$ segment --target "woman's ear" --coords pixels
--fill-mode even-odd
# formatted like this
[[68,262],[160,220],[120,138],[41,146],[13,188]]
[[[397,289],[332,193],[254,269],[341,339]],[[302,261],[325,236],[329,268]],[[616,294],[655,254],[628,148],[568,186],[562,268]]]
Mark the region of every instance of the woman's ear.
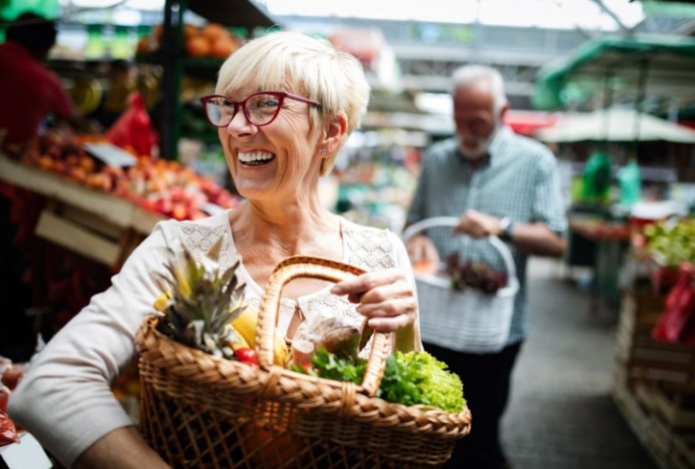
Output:
[[347,134],[348,123],[346,114],[342,112],[332,118],[325,128],[324,138],[319,143],[319,154],[324,158],[329,157],[339,150]]

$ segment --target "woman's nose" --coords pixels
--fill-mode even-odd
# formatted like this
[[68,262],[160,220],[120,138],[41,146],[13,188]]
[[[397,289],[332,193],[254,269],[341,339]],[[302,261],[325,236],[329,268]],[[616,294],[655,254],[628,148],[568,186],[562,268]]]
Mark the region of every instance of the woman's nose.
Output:
[[249,122],[244,113],[240,108],[232,118],[227,126],[227,131],[233,134],[244,133],[249,133],[257,128]]

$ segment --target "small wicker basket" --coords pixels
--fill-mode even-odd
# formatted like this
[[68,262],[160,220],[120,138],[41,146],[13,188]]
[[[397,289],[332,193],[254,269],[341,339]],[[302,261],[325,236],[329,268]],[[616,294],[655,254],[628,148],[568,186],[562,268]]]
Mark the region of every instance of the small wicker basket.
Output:
[[257,335],[258,370],[237,362],[221,359],[170,340],[155,329],[158,319],[153,316],[145,320],[137,333],[141,387],[140,430],[148,443],[174,468],[312,468],[439,467],[448,460],[456,441],[470,432],[471,415],[466,407],[461,413],[450,414],[436,408],[394,404],[375,397],[391,347],[391,334],[376,333],[364,380],[361,385],[317,378],[293,372],[273,364],[273,338],[283,285],[301,276],[338,282],[364,272],[360,269],[341,263],[310,257],[292,257],[278,265],[270,278],[262,300]]
[[[454,350],[472,353],[486,353],[499,351],[505,346],[510,330],[515,298],[519,288],[515,264],[509,249],[500,239],[494,236],[485,238],[502,258],[507,274],[507,285],[493,294],[484,293],[470,288],[460,292],[452,287],[450,279],[434,276],[415,274],[420,314],[421,334],[423,341],[436,344]],[[458,219],[453,217],[433,217],[413,224],[404,231],[402,237],[405,242],[419,233],[428,229],[442,227],[455,227],[458,223]]]

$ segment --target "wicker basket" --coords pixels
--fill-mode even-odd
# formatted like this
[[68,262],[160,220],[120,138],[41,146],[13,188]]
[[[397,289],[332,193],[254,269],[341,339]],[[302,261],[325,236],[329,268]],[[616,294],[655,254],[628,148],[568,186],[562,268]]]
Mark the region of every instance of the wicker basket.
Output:
[[175,342],[156,331],[157,317],[151,317],[144,321],[135,339],[140,356],[141,397],[140,430],[147,441],[168,463],[177,468],[311,468],[440,467],[449,457],[457,439],[464,437],[470,430],[471,415],[467,408],[454,415],[438,409],[393,404],[375,397],[390,349],[391,334],[376,333],[363,384],[358,385],[302,375],[272,364],[272,346],[282,287],[296,277],[311,277],[337,282],[362,273],[360,269],[336,262],[307,257],[292,257],[279,264],[270,278],[262,300],[257,336],[258,370],[234,361],[221,359]]
[[[471,288],[461,291],[452,288],[450,279],[434,276],[415,274],[420,310],[420,321],[422,340],[455,350],[473,353],[482,353],[497,352],[505,346],[509,333],[514,306],[514,300],[519,288],[515,265],[509,248],[496,236],[488,236],[487,240],[502,258],[507,274],[507,285],[493,294],[484,293]],[[440,227],[455,227],[459,219],[451,217],[435,217],[423,220],[408,227],[402,234],[405,241],[424,230]]]

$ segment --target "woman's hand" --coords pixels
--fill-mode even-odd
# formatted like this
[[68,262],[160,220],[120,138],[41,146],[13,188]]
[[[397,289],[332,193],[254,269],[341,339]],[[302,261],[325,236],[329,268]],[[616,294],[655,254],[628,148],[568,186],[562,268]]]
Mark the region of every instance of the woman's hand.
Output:
[[368,318],[369,326],[380,332],[392,332],[414,323],[417,315],[417,303],[413,289],[402,271],[395,269],[387,269],[379,271],[366,273],[355,278],[338,283],[331,289],[331,293],[338,295],[348,295],[348,300],[353,303],[360,303],[356,311]]

